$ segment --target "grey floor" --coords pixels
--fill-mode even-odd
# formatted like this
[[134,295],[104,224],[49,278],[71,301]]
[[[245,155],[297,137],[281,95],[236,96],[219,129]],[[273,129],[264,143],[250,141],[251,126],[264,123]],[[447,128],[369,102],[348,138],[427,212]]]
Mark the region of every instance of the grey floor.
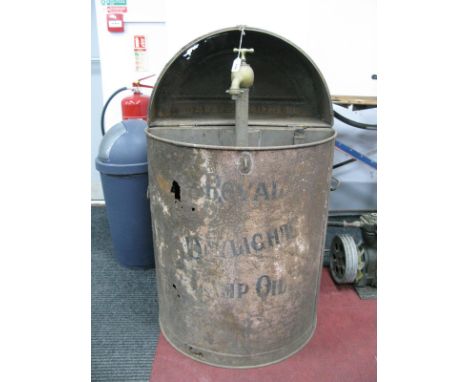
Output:
[[149,381],[154,354],[160,332],[158,322],[158,308],[154,270],[135,270],[124,268],[117,263],[112,254],[112,247],[106,215],[105,207],[92,207],[92,326],[91,347],[92,381],[110,381],[114,382],[123,381]]
[[[92,370],[92,381],[110,381],[114,382],[125,381],[148,381],[151,373],[151,369],[155,351],[160,332],[158,321],[158,305],[154,270],[134,270],[125,268],[119,265],[112,255],[112,248],[105,207],[92,207],[92,336],[91,340]],[[348,233],[355,237],[358,242],[361,238],[360,230],[355,228],[342,228],[328,227],[325,249],[329,248],[332,237],[339,233]],[[328,254],[326,250],[324,265],[328,266]],[[346,220],[354,220],[351,216]],[[340,218],[330,218],[334,220],[340,220]]]

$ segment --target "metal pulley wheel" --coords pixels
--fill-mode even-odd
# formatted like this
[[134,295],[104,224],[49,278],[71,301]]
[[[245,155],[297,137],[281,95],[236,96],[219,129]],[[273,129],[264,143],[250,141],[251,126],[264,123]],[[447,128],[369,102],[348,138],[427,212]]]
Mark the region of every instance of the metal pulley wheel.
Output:
[[349,283],[353,283],[356,279],[358,273],[359,257],[359,250],[352,236],[346,234],[342,234],[334,237],[331,244],[331,248],[330,267],[332,276],[335,281],[340,284]]

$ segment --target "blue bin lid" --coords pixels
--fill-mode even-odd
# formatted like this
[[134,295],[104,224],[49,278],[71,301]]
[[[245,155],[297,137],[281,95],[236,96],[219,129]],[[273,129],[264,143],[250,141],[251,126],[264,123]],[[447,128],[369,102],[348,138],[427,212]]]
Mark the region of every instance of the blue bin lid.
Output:
[[143,119],[130,119],[122,121],[112,127],[104,136],[100,144],[98,156],[95,162],[97,170],[102,173],[114,175],[123,175],[147,173],[147,144],[144,130],[148,125]]

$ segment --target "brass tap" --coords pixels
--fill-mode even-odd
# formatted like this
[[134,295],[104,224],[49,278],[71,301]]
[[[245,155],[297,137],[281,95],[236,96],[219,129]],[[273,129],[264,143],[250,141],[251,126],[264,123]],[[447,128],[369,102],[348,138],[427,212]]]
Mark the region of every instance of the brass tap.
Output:
[[241,61],[239,69],[231,73],[231,87],[226,91],[233,96],[239,95],[242,91],[242,89],[250,88],[253,84],[254,80],[254,74],[253,70],[250,65],[246,61],[245,53],[255,53],[253,48],[248,49],[246,48],[239,49],[234,47],[233,51],[241,53],[240,54]]

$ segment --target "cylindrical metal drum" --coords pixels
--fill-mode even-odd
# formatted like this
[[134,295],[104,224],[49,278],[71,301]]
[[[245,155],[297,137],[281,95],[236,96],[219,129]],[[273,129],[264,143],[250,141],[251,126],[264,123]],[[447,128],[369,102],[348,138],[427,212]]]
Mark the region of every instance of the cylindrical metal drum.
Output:
[[[291,86],[270,87],[268,91],[273,99],[266,102],[259,92],[271,78],[251,60],[257,80],[252,92],[248,139],[249,147],[236,147],[233,121],[223,122],[220,114],[234,112],[232,102],[223,94],[210,106],[201,106],[201,114],[212,111],[217,118],[211,120],[205,115],[180,124],[180,114],[187,110],[187,103],[210,103],[209,93],[198,100],[188,78],[181,82],[188,87],[174,88],[175,96],[164,84],[164,79],[178,63],[183,51],[165,69],[153,95],[150,110],[150,126],[148,130],[149,188],[155,250],[161,329],[168,341],[178,350],[199,361],[218,366],[231,367],[255,367],[277,362],[300,350],[312,336],[316,325],[316,307],[322,264],[327,215],[327,207],[335,134],[331,126],[330,96],[323,80],[315,83],[314,94],[301,95],[301,82],[294,79],[296,72],[291,74]],[[205,41],[213,54],[206,53],[198,58],[209,66],[210,57],[219,61],[220,52],[226,55],[240,32],[234,28],[202,38],[188,47]],[[283,39],[263,31],[247,28],[244,41],[258,49],[263,38],[267,49],[271,38],[277,39],[279,56],[286,43],[290,49],[298,49]],[[316,77],[318,72],[311,62],[299,57],[304,61],[292,60],[291,70],[312,70]],[[283,92],[286,100],[278,101],[274,94]],[[191,51],[193,65],[198,61]],[[170,107],[165,104],[166,98],[171,98]],[[275,65],[273,53],[272,61],[263,65]],[[197,66],[197,74],[204,70]],[[229,86],[229,76],[224,87]],[[216,81],[210,83],[217,89]]]

